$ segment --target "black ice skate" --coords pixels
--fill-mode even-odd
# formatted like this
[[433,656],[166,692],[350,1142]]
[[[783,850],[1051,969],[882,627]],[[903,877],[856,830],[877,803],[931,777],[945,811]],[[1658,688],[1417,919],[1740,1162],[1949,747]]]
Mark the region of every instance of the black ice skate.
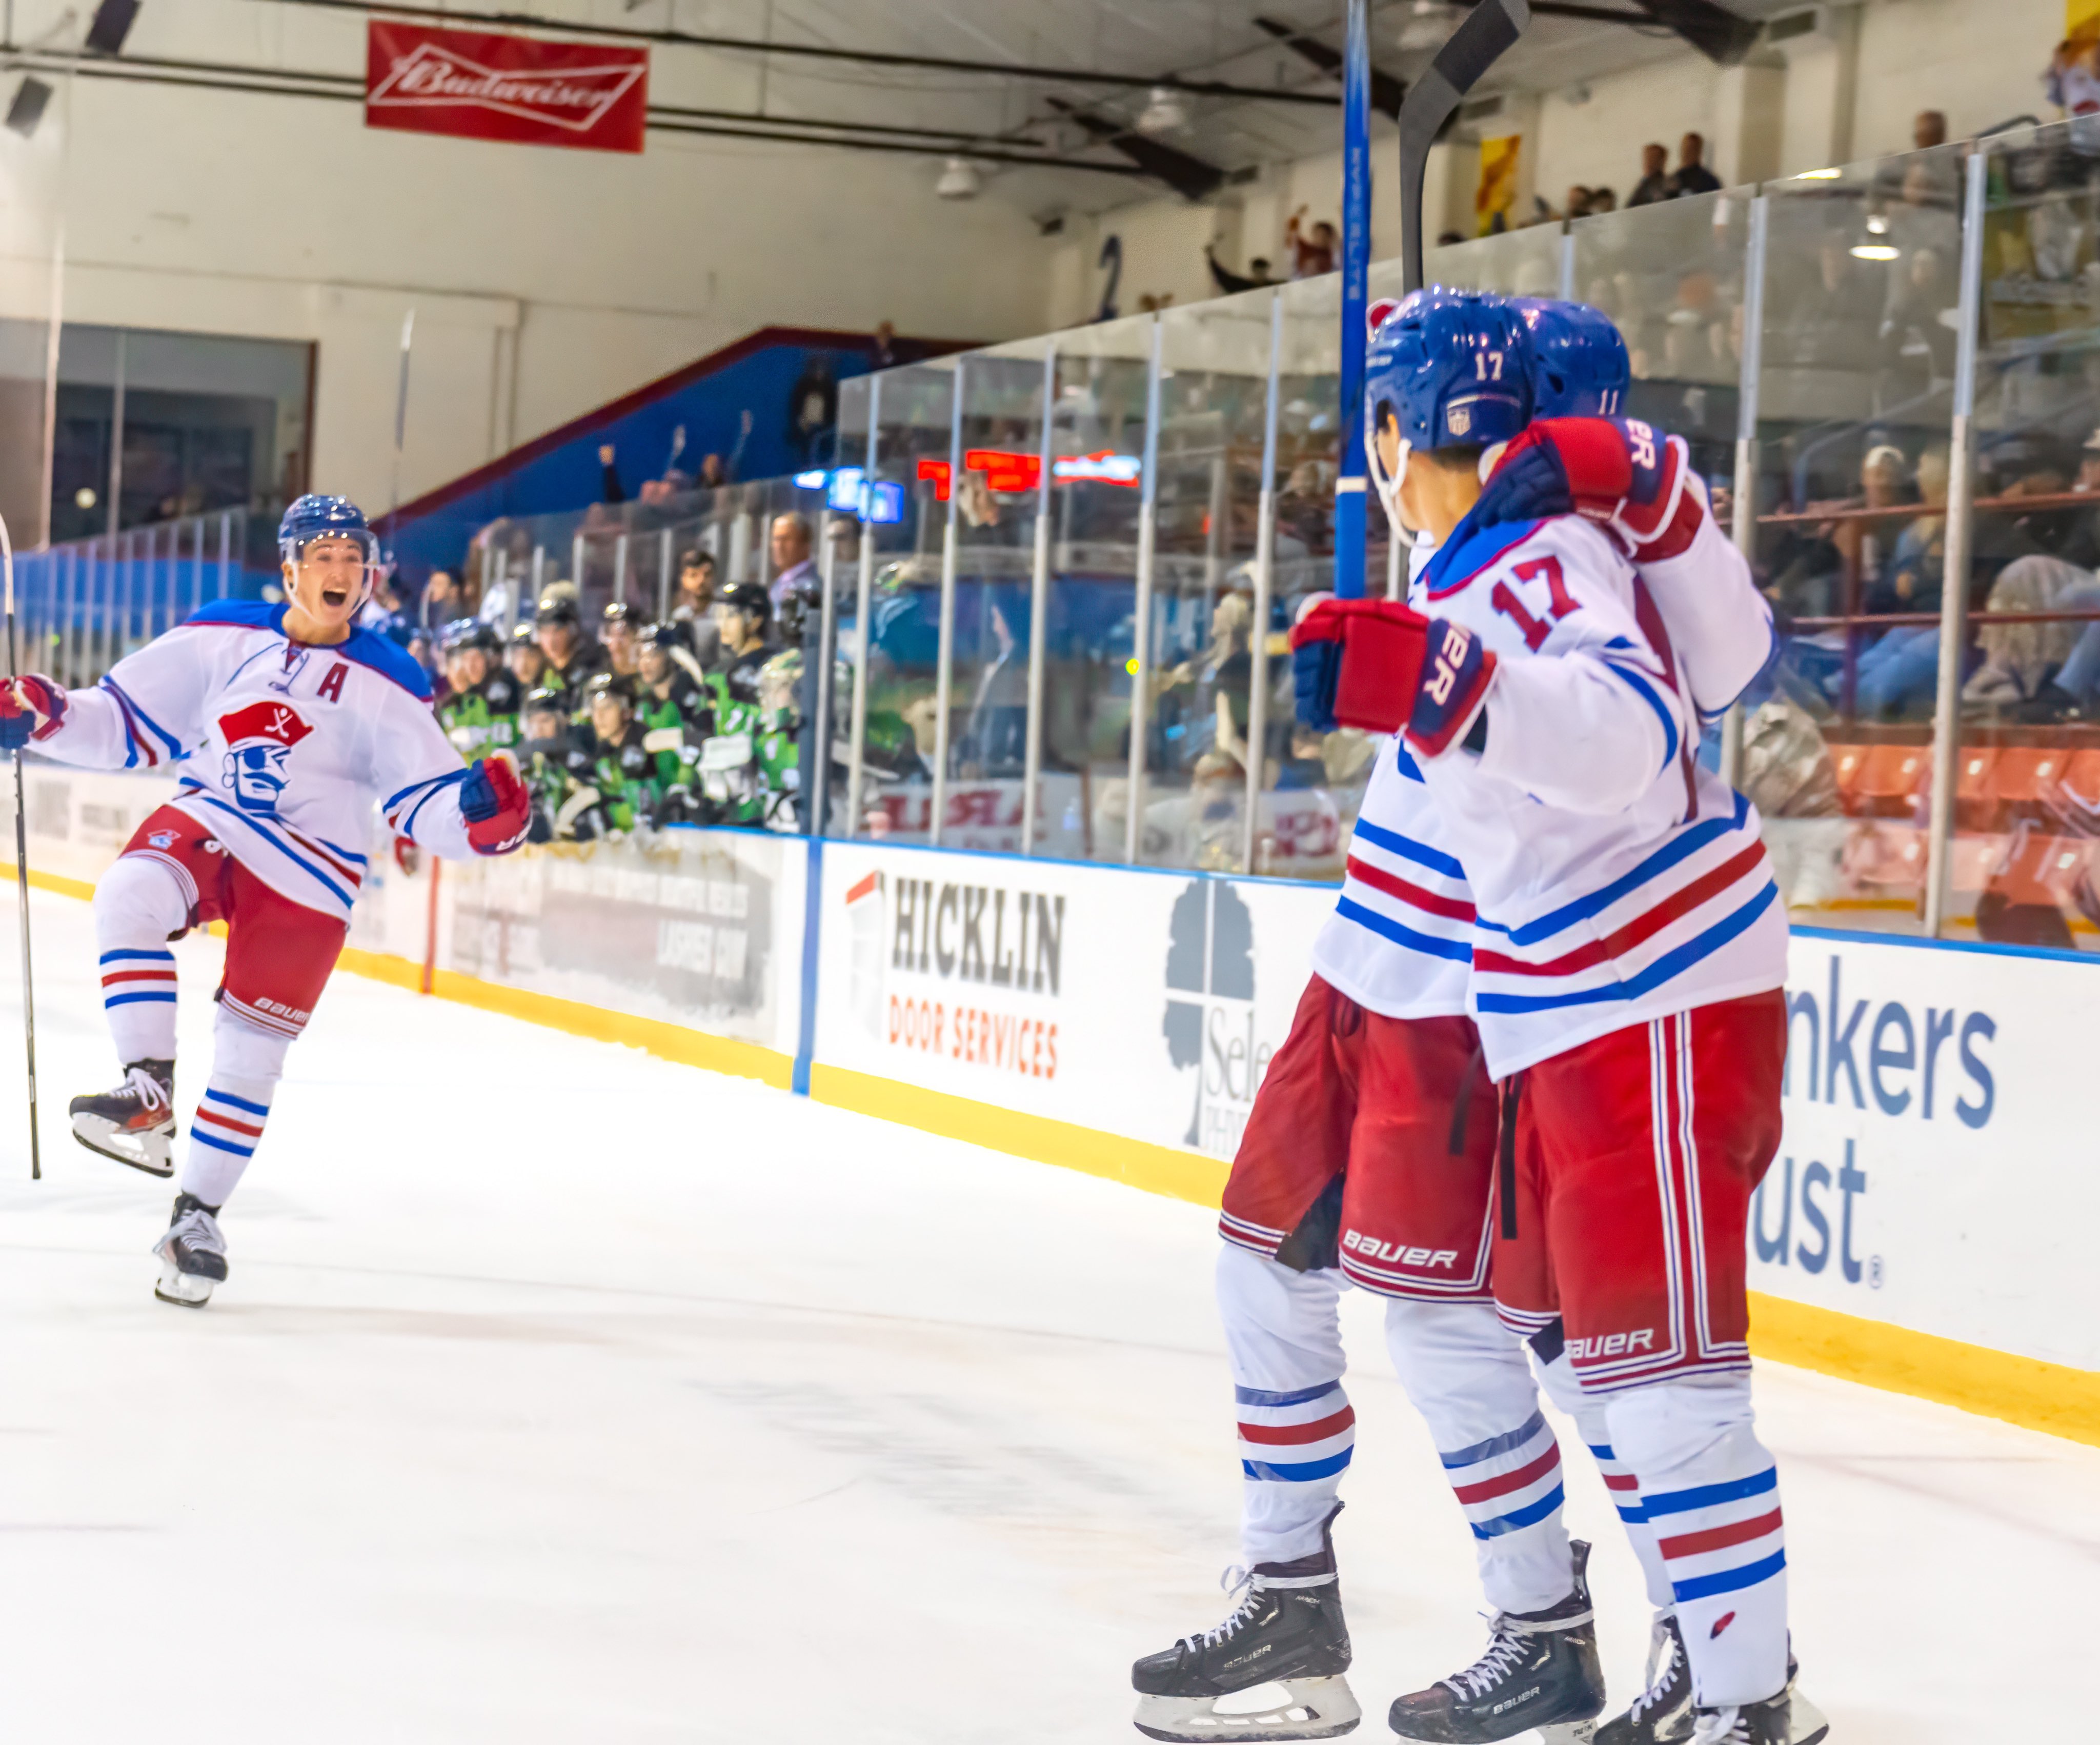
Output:
[[84,1146],[121,1163],[164,1178],[174,1173],[170,1144],[178,1132],[171,1095],[174,1062],[170,1060],[143,1060],[129,1064],[125,1081],[108,1093],[73,1098],[68,1106],[75,1137]]
[[[1787,1690],[1761,1703],[1715,1708],[1695,1708],[1690,1745],[1790,1745],[1794,1737],[1791,1716],[1792,1700]],[[1827,1724],[1815,1737],[1820,1738],[1828,1732]]]
[[153,1249],[164,1262],[155,1293],[160,1300],[182,1306],[201,1307],[207,1304],[214,1284],[224,1281],[228,1274],[224,1239],[214,1215],[218,1208],[207,1206],[192,1195],[181,1193],[176,1197],[170,1226]]
[[1140,1695],[1134,1724],[1147,1737],[1167,1741],[1263,1741],[1329,1738],[1355,1729],[1361,1714],[1344,1678],[1352,1653],[1340,1604],[1331,1537],[1332,1513],[1324,1527],[1322,1551],[1293,1562],[1261,1564],[1244,1576],[1243,1597],[1220,1625],[1135,1663],[1132,1682]]
[[[1604,1724],[1596,1733],[1595,1745],[1690,1745],[1695,1722],[1692,1685],[1681,1634],[1674,1614],[1664,1611],[1656,1618],[1648,1664],[1647,1688],[1625,1713]],[[1823,1713],[1794,1687],[1798,1667],[1789,1654],[1787,1694],[1790,1700],[1790,1745],[1819,1745],[1829,1734],[1829,1723]]]
[[1451,1745],[1484,1745],[1536,1730],[1546,1745],[1574,1745],[1593,1738],[1595,1720],[1604,1706],[1605,1688],[1596,1646],[1594,1614],[1585,1575],[1590,1547],[1580,1540],[1571,1542],[1575,1588],[1570,1597],[1546,1611],[1529,1615],[1495,1614],[1489,1650],[1471,1668],[1393,1703],[1388,1723],[1401,1738]]

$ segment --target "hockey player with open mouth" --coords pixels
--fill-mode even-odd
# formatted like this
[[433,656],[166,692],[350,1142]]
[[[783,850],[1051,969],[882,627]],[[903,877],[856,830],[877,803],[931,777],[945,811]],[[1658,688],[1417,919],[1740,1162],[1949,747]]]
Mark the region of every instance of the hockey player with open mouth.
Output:
[[228,930],[211,1072],[195,1112],[172,1221],[155,1249],[163,1263],[156,1294],[166,1302],[201,1307],[228,1273],[218,1215],[260,1143],[289,1043],[302,1032],[339,954],[365,867],[370,816],[377,800],[395,832],[443,856],[509,853],[524,840],[530,806],[515,771],[501,758],[464,766],[433,713],[428,678],[396,644],[353,623],[376,582],[379,549],[361,511],[346,499],[308,494],[290,505],[279,529],[285,602],[217,601],[120,663],[93,688],[70,691],[33,674],[0,683],[0,748],[32,744],[47,758],[90,768],[169,769],[180,781],[174,797],[148,817],[97,885],[94,905],[105,1011],[126,1077],[113,1090],[73,1099],[74,1134],[88,1148],[158,1177],[173,1175],[177,979],[171,943],[194,927],[219,920]]

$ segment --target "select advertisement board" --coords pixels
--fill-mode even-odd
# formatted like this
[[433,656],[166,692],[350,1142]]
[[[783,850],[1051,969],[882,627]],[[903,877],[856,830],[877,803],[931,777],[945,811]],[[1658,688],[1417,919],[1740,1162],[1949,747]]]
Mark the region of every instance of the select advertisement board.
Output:
[[1312,939],[1331,901],[1330,893],[1286,885],[833,842],[823,853],[815,1054],[817,1062],[1224,1160],[1233,1155],[1266,1063],[1284,1040],[1304,983]]

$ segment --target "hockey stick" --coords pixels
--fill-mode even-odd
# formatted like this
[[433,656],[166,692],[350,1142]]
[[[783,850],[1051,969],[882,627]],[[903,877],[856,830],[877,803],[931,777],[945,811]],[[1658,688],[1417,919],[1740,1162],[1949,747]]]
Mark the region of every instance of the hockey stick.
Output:
[[1436,55],[1430,68],[1408,92],[1399,116],[1403,287],[1407,293],[1420,289],[1423,281],[1423,208],[1427,161],[1430,149],[1466,95],[1498,57],[1516,42],[1530,21],[1529,0],[1480,0]]
[[[18,747],[13,753],[19,907],[28,1079],[28,1094],[32,1178],[41,1180],[30,932],[23,750]],[[15,611],[14,559],[11,541],[3,515],[0,517],[0,572],[4,572],[4,614],[10,680],[20,677]]]

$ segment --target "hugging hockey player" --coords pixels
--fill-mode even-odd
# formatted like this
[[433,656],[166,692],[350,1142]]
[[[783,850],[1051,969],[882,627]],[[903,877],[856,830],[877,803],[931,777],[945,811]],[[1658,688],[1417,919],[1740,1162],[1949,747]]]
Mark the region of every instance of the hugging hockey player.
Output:
[[[1447,294],[1413,299],[1374,339],[1367,395],[1380,489],[1439,546],[1402,605],[1325,602],[1295,632],[1301,676],[1316,656],[1315,709],[1340,722],[1402,735],[1468,877],[1477,908],[1470,999],[1502,1105],[1492,1282],[1499,1312],[1520,1331],[1559,1324],[1583,1394],[1602,1398],[1611,1440],[1661,1555],[1690,1675],[1692,1738],[1707,1745],[1782,1745],[1792,1738],[1783,1528],[1774,1464],[1753,1429],[1744,1274],[1746,1206],[1778,1142],[1786,925],[1752,809],[1693,758],[1698,723],[1657,613],[1618,543],[1582,515],[1514,515],[1482,491],[1485,451],[1507,442],[1521,461],[1533,408],[1520,318],[1492,299]],[[1627,424],[1635,493],[1664,460],[1652,431]]]
[[[1473,915],[1471,896],[1414,758],[1395,741],[1381,748],[1357,828],[1342,902],[1315,948],[1315,973],[1286,1048],[1271,1067],[1226,1194],[1218,1283],[1240,1405],[1248,1597],[1220,1627],[1138,1664],[1139,1727],[1159,1737],[1237,1738],[1330,1736],[1354,1726],[1357,1711],[1343,1676],[1351,1656],[1326,1528],[1352,1442],[1335,1306],[1343,1279],[1388,1297],[1388,1341],[1397,1372],[1432,1432],[1473,1536],[1497,1631],[1476,1666],[1394,1705],[1392,1724],[1405,1737],[1485,1741],[1541,1729],[1546,1737],[1586,1738],[1604,1701],[1580,1557],[1561,1526],[1560,1458],[1517,1334],[1498,1321],[1489,1293],[1489,1214],[1496,1112],[1466,1006]],[[1642,428],[1583,416],[1621,408],[1628,377],[1624,347],[1607,320],[1579,305],[1516,302],[1525,340],[1503,367],[1527,371],[1544,424],[1495,477],[1498,501],[1596,517],[1634,556],[1679,648],[1687,691],[1709,714],[1723,710],[1761,669],[1771,644],[1769,617],[1739,556],[1713,524],[1682,443],[1669,439],[1656,465],[1634,476]],[[1626,1468],[1615,1458],[1601,1397],[1584,1397],[1552,1323],[1530,1341],[1550,1392],[1573,1416],[1606,1473],[1659,1611],[1652,1687],[1603,1735],[1626,1745],[1688,1737],[1692,1723],[1670,1584]],[[1263,1712],[1220,1699],[1274,1681],[1286,1699]],[[1795,1738],[1820,1738],[1820,1718],[1802,1702]]]
[[195,1111],[172,1221],[155,1249],[163,1262],[156,1295],[170,1303],[201,1307],[228,1274],[218,1214],[260,1142],[289,1044],[304,1028],[338,956],[363,873],[374,801],[396,833],[443,856],[508,853],[524,840],[529,803],[514,771],[501,758],[465,766],[433,713],[428,678],[405,652],[372,630],[351,627],[377,579],[378,548],[361,512],[346,499],[309,494],[291,504],[279,528],[285,603],[215,602],[118,665],[93,688],[69,692],[36,675],[0,683],[0,748],[29,744],[53,760],[90,767],[168,770],[180,783],[173,798],[147,819],[96,886],[94,908],[106,1015],[126,1077],[113,1090],[73,1099],[74,1133],[88,1148],[157,1176],[173,1174],[177,982],[172,941],[213,920],[228,930],[211,1071]]

